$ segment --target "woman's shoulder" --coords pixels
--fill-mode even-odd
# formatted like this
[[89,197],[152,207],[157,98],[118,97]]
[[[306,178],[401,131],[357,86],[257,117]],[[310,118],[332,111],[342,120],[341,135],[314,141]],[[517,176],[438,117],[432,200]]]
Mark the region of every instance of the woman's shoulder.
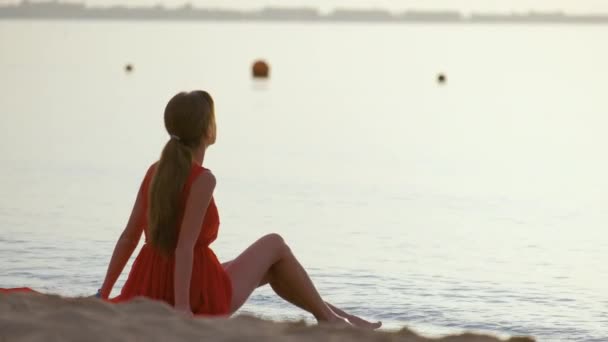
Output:
[[[193,164],[191,170],[190,175],[187,181],[191,186],[195,188],[199,188],[202,190],[210,188],[214,188],[216,184],[216,179],[212,171],[209,169],[197,164]],[[158,165],[158,161],[156,161],[149,166],[144,179],[145,182],[150,182]]]
[[204,173],[213,174],[212,170],[209,169],[199,164],[195,163],[193,163],[192,166],[193,169],[197,175],[203,174]]
[[204,190],[210,188],[214,188],[216,184],[216,180],[215,176],[210,169],[208,169],[202,166],[196,165],[197,172],[193,175],[192,180],[192,187],[200,190]]
[[185,186],[189,189],[194,189],[195,192],[200,189],[215,188],[215,177],[212,172],[208,169],[204,167],[199,164],[193,163],[188,177]]
[[192,203],[198,203],[199,205],[203,205],[208,206],[213,200],[213,194],[215,189],[216,183],[216,179],[211,171],[202,167],[198,166],[198,172],[191,175],[188,186],[189,190],[187,191],[188,201],[195,201]]

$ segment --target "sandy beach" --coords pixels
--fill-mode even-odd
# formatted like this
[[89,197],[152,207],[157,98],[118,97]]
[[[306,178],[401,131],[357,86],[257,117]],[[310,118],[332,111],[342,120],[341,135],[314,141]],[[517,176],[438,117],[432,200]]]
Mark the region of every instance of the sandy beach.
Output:
[[[448,336],[437,339],[425,338],[406,328],[396,332],[380,332],[364,331],[359,329],[317,325],[308,325],[303,322],[273,322],[247,316],[240,316],[229,319],[215,319],[187,318],[175,314],[171,307],[165,304],[141,298],[125,304],[111,304],[92,298],[63,298],[58,296],[21,293],[0,294],[0,341],[196,341],[388,341],[419,342],[423,341],[478,342],[505,341],[494,337],[475,334],[467,334]],[[517,342],[534,341],[530,338],[513,337],[506,341]]]

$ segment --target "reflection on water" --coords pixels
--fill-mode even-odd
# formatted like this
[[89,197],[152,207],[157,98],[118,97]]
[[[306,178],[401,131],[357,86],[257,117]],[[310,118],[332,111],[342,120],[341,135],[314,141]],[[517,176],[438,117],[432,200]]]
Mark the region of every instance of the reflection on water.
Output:
[[[0,155],[0,249],[0,286],[28,286],[65,295],[90,295],[99,287],[116,238],[124,225],[143,174],[167,138],[162,128],[162,109],[174,91],[204,87],[216,96],[220,137],[205,161],[218,177],[216,197],[222,221],[220,237],[213,247],[223,261],[232,258],[263,233],[280,232],[308,269],[326,299],[364,316],[383,320],[390,329],[406,324],[432,334],[463,329],[534,335],[545,341],[598,341],[608,336],[608,292],[608,238],[603,229],[608,221],[605,209],[608,166],[604,158],[607,103],[597,78],[607,73],[593,61],[608,58],[608,51],[596,45],[605,28],[555,28],[551,30],[508,27],[375,26],[347,25],[338,27],[267,24],[160,24],[0,22],[0,40],[11,46],[0,57]],[[308,317],[275,297],[269,289],[261,289],[242,310],[277,319]],[[248,67],[261,52],[273,63],[272,80],[253,83]],[[450,83],[438,88],[435,78],[438,69],[450,74]],[[180,34],[200,42],[200,47],[171,38]],[[126,77],[123,68],[128,60],[138,69]],[[43,41],[55,47],[42,55]],[[19,31],[19,40],[5,39]]]

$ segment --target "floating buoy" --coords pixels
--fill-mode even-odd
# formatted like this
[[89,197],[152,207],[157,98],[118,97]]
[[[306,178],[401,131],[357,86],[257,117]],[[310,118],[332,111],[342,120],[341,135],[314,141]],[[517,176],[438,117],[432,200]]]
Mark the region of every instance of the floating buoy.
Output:
[[125,72],[129,73],[133,71],[133,67],[132,64],[128,64],[126,65],[125,66]]
[[269,76],[269,66],[265,61],[261,60],[256,60],[258,61],[255,61],[252,67],[252,74],[253,78],[268,78]]
[[446,76],[444,75],[446,74],[440,73],[437,77],[437,82],[440,84],[445,84],[447,80]]

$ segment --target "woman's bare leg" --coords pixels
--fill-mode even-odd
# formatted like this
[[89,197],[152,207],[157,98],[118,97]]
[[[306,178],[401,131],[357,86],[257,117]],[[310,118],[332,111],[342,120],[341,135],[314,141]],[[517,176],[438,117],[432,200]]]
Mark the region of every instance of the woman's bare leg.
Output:
[[[306,307],[306,303],[302,302],[300,298],[298,298],[297,294],[292,292],[290,287],[286,286],[278,280],[274,279],[272,273],[270,272],[260,285],[270,284],[270,285],[277,295],[289,302],[307,311],[311,311]],[[382,322],[377,322],[373,323],[355,315],[350,314],[344,311],[328,302],[325,302],[328,307],[336,314],[346,319],[355,326],[368,329],[377,329],[382,326]]]
[[311,313],[318,321],[346,323],[345,319],[333,312],[323,300],[305,271],[281,237],[276,234],[270,234],[261,238],[249,247],[235,259],[224,266],[232,282],[233,291],[231,303],[231,311],[234,312],[241,307],[251,294],[262,282],[280,282],[291,289],[291,293],[295,295],[300,306]]

